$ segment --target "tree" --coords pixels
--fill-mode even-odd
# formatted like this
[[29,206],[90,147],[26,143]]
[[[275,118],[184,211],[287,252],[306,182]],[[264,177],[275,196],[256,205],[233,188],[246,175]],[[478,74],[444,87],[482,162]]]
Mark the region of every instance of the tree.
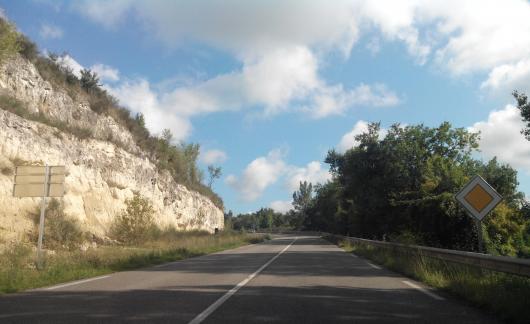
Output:
[[530,102],[528,102],[528,98],[526,94],[522,93],[517,92],[519,91],[514,91],[512,94],[516,100],[517,102],[517,106],[520,112],[522,119],[526,124],[525,128],[521,130],[521,134],[523,134],[527,140],[530,140]]
[[221,167],[214,167],[213,165],[209,165],[208,168],[209,178],[208,187],[211,188],[214,181],[216,179],[220,178],[222,174]]
[[306,213],[311,203],[313,189],[312,184],[306,181],[302,182],[300,180],[299,186],[299,190],[293,193],[293,206],[296,212],[297,216],[293,221],[293,226],[299,228],[303,225],[306,215]]
[[14,27],[8,22],[0,18],[0,62],[12,56],[18,52],[22,49],[21,45],[19,41],[19,36]]
[[133,197],[125,201],[126,207],[124,211],[120,214],[118,216],[112,230],[113,234],[119,241],[131,244],[137,244],[142,242],[147,236],[149,229],[153,227],[154,211],[153,207],[148,199],[143,197],[136,192]]
[[80,72],[81,75],[80,82],[81,87],[86,91],[90,93],[96,90],[100,86],[99,82],[99,78],[95,72],[93,72],[89,69],[82,69]]

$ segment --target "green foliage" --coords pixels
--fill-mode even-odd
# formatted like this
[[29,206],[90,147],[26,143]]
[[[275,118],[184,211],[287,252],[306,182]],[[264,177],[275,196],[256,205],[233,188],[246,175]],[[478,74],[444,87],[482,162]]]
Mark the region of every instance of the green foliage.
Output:
[[234,230],[243,231],[270,230],[285,229],[290,228],[294,214],[290,213],[284,214],[276,212],[270,208],[262,208],[256,212],[248,214],[241,214],[234,217],[231,213],[225,215],[225,227],[228,221]]
[[[65,215],[63,205],[56,199],[51,199],[46,207],[45,216],[45,224],[43,244],[46,249],[56,250],[61,249],[73,250],[78,248],[82,244],[86,237],[85,233],[81,230],[78,222],[74,219],[70,218]],[[40,208],[31,214],[35,227],[30,236],[30,240],[33,242],[37,242],[38,236],[38,229],[40,217]]]
[[300,180],[299,186],[299,190],[293,193],[293,206],[296,212],[296,217],[291,220],[291,225],[296,228],[301,228],[307,215],[307,210],[309,209],[312,202],[313,187],[312,184],[306,181],[302,182]]
[[384,138],[380,139],[380,124],[370,124],[367,132],[355,137],[359,144],[342,154],[330,150],[326,159],[333,174],[333,181],[317,188],[315,197],[306,212],[305,228],[381,240],[393,240],[446,248],[473,251],[477,250],[477,230],[473,221],[456,202],[454,196],[473,175],[480,174],[503,196],[503,202],[485,219],[482,230],[488,252],[495,254],[524,256],[530,243],[527,236],[529,223],[521,209],[525,202],[522,194],[517,191],[517,172],[509,166],[500,164],[495,158],[485,163],[473,159],[471,153],[478,148],[478,135],[461,128],[452,128],[449,123],[443,123],[438,127],[431,128],[420,125],[402,127],[398,124],[391,126]]
[[530,140],[530,103],[526,94],[522,93],[517,92],[519,91],[514,91],[512,94],[516,100],[517,101],[517,105],[521,115],[522,119],[526,124],[525,128],[521,130],[521,132],[525,137],[528,140]]
[[13,26],[8,22],[0,18],[0,63],[6,59],[13,56],[21,50],[21,46],[18,39],[19,38],[18,34]]
[[130,244],[138,244],[143,242],[148,238],[149,232],[154,226],[153,220],[154,210],[149,200],[136,193],[135,193],[133,197],[125,201],[126,207],[124,211],[118,216],[112,230],[112,234],[118,241]]
[[100,87],[101,86],[99,83],[99,78],[95,72],[94,72],[89,69],[82,69],[80,72],[81,75],[80,80],[80,86],[86,91],[90,93],[90,92],[94,91]]

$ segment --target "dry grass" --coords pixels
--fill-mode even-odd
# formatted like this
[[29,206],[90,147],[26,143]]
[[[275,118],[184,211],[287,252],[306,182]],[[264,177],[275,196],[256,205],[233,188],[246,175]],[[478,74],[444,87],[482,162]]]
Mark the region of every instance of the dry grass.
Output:
[[138,268],[187,258],[211,253],[244,245],[263,241],[265,236],[228,232],[224,232],[214,235],[203,232],[182,232],[173,231],[164,233],[157,239],[153,239],[139,246],[102,246],[96,249],[90,249],[84,252],[63,250],[47,255],[43,270],[37,270],[35,266],[35,256],[33,245],[23,244],[16,244],[5,250],[0,256],[0,293],[7,293],[56,284],[62,282],[81,279],[113,272]]

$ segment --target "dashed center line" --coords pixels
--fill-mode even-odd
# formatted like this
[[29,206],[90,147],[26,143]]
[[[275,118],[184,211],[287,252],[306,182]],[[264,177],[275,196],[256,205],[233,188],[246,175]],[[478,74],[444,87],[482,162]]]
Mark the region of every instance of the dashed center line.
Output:
[[104,275],[106,276],[102,276],[88,279],[77,281],[59,285],[54,286],[46,288],[43,289],[45,290],[52,290],[56,289],[85,283],[93,281],[99,280],[110,277],[112,275]]
[[403,280],[402,282],[407,285],[418,290],[434,299],[439,300],[444,300],[446,299],[428,290],[409,281]]
[[293,245],[298,238],[295,238],[291,243],[257,270],[242,281],[240,282],[211,305],[208,308],[198,315],[191,321],[187,324],[198,324],[205,320],[205,319],[225,302],[241,288],[244,286],[261,272],[290,247]]

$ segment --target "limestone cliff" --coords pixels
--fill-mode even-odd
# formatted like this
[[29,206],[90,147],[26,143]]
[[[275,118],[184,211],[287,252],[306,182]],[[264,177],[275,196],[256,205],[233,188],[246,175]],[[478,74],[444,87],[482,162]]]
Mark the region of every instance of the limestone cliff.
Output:
[[[50,83],[42,79],[35,67],[23,58],[17,57],[0,66],[0,91],[21,100],[33,111],[42,113],[48,118],[65,122],[73,126],[89,128],[93,131],[93,138],[81,140],[56,128],[22,118],[0,108],[0,167],[4,170],[13,169],[17,161],[44,162],[53,165],[65,165],[67,170],[65,183],[66,193],[63,199],[66,214],[79,220],[84,229],[100,236],[105,235],[117,214],[123,210],[125,201],[136,191],[150,200],[156,211],[156,222],[162,227],[173,226],[180,230],[198,229],[213,232],[215,228],[223,229],[223,212],[207,198],[176,183],[168,172],[160,172],[135,144],[132,135],[111,117],[95,114],[81,95],[73,100],[66,91],[52,87]],[[8,171],[0,173],[0,235],[9,240],[18,237],[32,225],[26,214],[37,209],[39,198],[12,198],[13,176]],[[112,143],[106,140],[112,138]]]

